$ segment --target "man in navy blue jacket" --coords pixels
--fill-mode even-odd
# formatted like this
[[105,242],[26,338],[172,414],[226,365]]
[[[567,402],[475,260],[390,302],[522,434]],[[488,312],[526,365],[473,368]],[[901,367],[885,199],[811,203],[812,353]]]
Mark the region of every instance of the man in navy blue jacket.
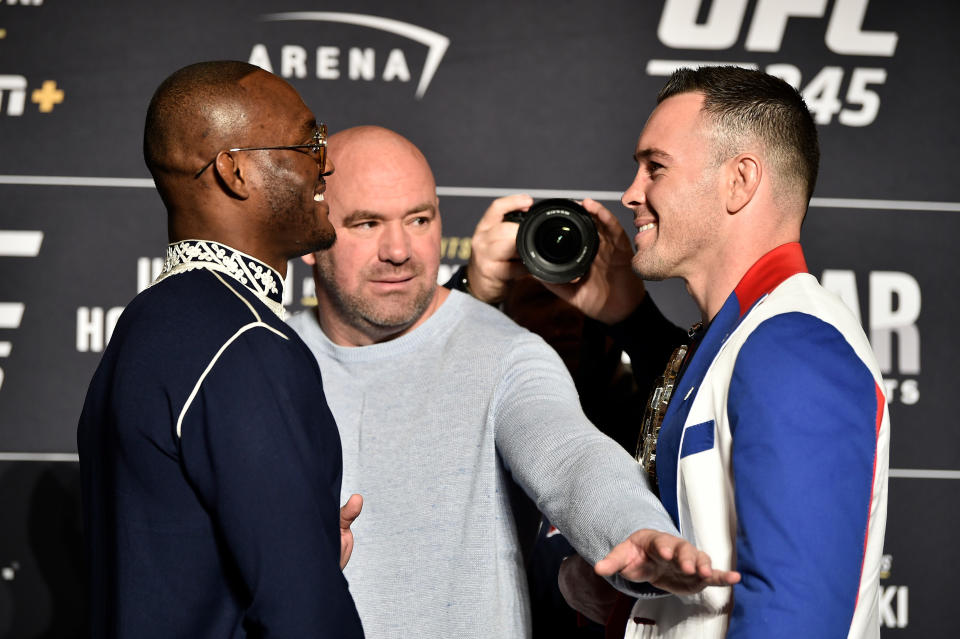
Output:
[[341,530],[359,510],[353,499],[340,519],[341,448],[336,426],[325,401],[317,362],[297,335],[283,322],[282,289],[288,259],[330,246],[335,238],[323,195],[332,164],[326,162],[326,133],[292,87],[272,74],[238,61],[195,64],[175,72],[158,88],[148,110],[144,140],[144,157],[168,211],[169,246],[163,274],[126,307],[90,386],[78,428],[91,606],[91,632],[94,637],[361,637],[363,633],[341,569],[353,543]]

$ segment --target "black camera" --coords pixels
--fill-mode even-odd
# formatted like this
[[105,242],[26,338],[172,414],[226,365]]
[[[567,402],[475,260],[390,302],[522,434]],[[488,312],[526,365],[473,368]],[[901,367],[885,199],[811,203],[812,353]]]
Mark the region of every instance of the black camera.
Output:
[[578,203],[565,199],[547,199],[536,203],[527,211],[513,211],[504,215],[504,221],[519,223],[516,245],[520,258],[529,272],[540,280],[551,283],[569,282],[584,275],[589,268],[598,250],[599,236],[591,215]]

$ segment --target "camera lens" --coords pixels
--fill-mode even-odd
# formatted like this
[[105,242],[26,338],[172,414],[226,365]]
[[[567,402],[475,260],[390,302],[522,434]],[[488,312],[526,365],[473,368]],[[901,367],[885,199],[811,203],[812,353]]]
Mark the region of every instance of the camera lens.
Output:
[[561,264],[575,259],[582,247],[582,235],[574,225],[561,217],[554,217],[546,220],[538,229],[533,240],[539,254],[548,261]]
[[503,219],[518,222],[517,249],[521,259],[529,272],[545,282],[556,283],[568,282],[582,276],[588,269],[597,251],[599,240],[595,224],[591,216],[582,206],[571,200],[561,199],[548,199],[534,204],[527,212],[510,212]]

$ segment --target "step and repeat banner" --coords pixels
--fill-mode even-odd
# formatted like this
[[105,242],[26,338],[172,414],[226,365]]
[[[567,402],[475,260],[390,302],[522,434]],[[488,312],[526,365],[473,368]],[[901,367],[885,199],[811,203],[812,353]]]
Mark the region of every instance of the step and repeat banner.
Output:
[[[79,488],[75,430],[86,387],[123,306],[158,273],[166,244],[165,212],[141,158],[144,112],[154,89],[173,70],[199,60],[240,58],[285,77],[332,131],[369,122],[398,130],[419,145],[435,169],[444,223],[442,279],[469,257],[471,231],[492,198],[509,193],[601,199],[628,225],[631,215],[617,201],[634,174],[633,147],[666,77],[677,66],[734,62],[779,75],[801,89],[819,125],[824,160],[803,237],[810,270],[857,311],[882,365],[892,417],[890,502],[881,605],[884,637],[954,637],[955,566],[960,565],[960,448],[953,326],[960,312],[958,301],[960,190],[955,152],[960,145],[957,25],[960,6],[949,0],[908,4],[899,0],[680,0],[423,2],[286,0],[222,0],[152,3],[115,0],[0,0],[0,637],[65,637],[82,635],[84,596],[81,578]],[[656,301],[679,324],[690,324],[698,313],[679,282],[651,284]],[[288,276],[288,308],[293,312],[315,303],[309,269],[297,262]],[[818,539],[802,551],[816,554]]]

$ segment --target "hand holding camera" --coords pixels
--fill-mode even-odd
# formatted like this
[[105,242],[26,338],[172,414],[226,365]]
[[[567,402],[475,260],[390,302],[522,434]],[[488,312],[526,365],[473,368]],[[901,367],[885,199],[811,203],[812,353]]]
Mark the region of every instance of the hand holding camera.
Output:
[[471,255],[467,270],[471,295],[487,303],[498,303],[502,301],[512,281],[528,274],[516,252],[516,237],[518,226],[513,223],[504,223],[503,216],[511,211],[528,209],[534,202],[533,198],[525,194],[517,194],[499,198],[493,201],[477,225],[471,240]]
[[532,275],[546,283],[565,283],[573,281],[586,274],[598,250],[599,238],[596,226],[590,214],[577,202],[565,199],[547,199],[534,204],[526,210],[511,211],[504,215],[503,220],[519,223],[516,242],[517,252],[523,264]]
[[[645,293],[643,283],[631,270],[633,246],[621,224],[605,207],[592,199],[584,199],[582,206],[594,224],[598,240],[596,254],[581,277],[573,283],[544,283],[554,294],[577,307],[588,316],[609,324],[622,320],[638,306]],[[517,217],[520,210],[526,219],[535,202],[529,195],[520,194],[503,197],[493,201],[476,228],[472,240],[472,250],[467,272],[471,293],[478,299],[490,303],[501,302],[512,280],[525,276],[530,272],[522,262],[517,248],[520,224],[504,220],[504,216]],[[581,250],[561,250],[580,245],[572,232],[560,231],[559,243],[556,226],[565,226],[552,222],[545,230],[553,230],[553,246],[548,247],[555,257],[580,256]],[[533,216],[545,220],[559,215]],[[582,235],[581,226],[575,230]],[[536,228],[544,227],[541,221]],[[555,210],[551,204],[548,210]]]

